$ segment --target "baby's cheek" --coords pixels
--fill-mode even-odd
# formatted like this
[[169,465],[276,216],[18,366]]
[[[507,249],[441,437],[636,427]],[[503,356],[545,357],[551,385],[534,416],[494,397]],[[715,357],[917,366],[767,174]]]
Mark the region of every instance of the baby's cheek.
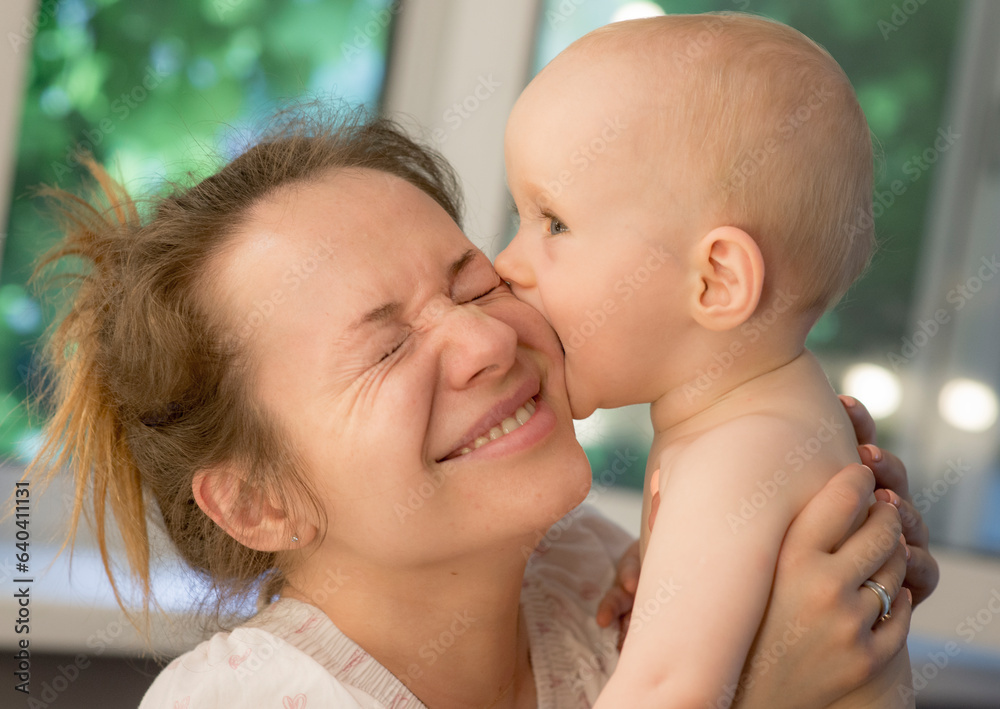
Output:
[[587,356],[587,349],[585,344],[581,350],[573,350],[567,349],[565,360],[566,368],[566,385],[572,412],[574,419],[586,418],[593,413],[600,398],[600,388],[602,379],[598,364],[593,358]]

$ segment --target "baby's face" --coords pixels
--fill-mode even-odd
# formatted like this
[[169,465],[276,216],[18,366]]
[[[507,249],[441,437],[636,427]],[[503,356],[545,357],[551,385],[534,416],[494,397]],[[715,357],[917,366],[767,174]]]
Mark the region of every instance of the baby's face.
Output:
[[521,220],[512,243],[497,257],[496,266],[502,277],[511,282],[516,295],[539,310],[558,333],[566,352],[566,375],[574,417],[585,417],[597,409],[655,400],[661,394],[659,373],[667,366],[675,337],[684,320],[685,294],[690,288],[685,246],[694,227],[685,216],[692,211],[682,188],[684,169],[663,167],[668,154],[649,155],[653,147],[648,141],[650,122],[627,98],[629,88],[619,74],[607,76],[615,68],[604,64],[566,72],[564,64],[547,68],[523,93],[512,113],[506,131],[505,155],[508,184]]

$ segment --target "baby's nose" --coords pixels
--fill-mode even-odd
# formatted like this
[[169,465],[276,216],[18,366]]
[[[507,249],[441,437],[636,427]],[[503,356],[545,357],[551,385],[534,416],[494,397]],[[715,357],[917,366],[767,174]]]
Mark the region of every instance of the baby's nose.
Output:
[[516,234],[511,243],[495,258],[495,267],[499,275],[516,287],[525,288],[534,287],[534,275],[528,259],[523,252],[524,240]]

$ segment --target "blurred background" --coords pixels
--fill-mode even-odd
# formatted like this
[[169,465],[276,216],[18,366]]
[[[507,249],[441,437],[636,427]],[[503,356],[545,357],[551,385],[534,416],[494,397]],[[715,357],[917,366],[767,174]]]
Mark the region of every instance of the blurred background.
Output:
[[[44,183],[73,188],[79,184],[78,151],[89,150],[138,194],[155,191],[168,180],[204,175],[238,152],[275,107],[302,94],[329,96],[391,114],[446,155],[464,179],[469,236],[493,257],[513,234],[502,160],[502,133],[509,109],[528,80],[571,41],[608,22],[660,13],[743,10],[793,25],[828,49],[851,78],[879,147],[875,207],[879,249],[869,272],[812,331],[808,345],[820,356],[837,390],[862,398],[878,421],[881,444],[905,458],[915,502],[929,525],[943,574],[940,588],[915,614],[909,643],[919,707],[1000,707],[1000,577],[1000,480],[997,427],[1000,362],[1000,12],[1000,3],[983,0],[669,0],[638,2],[619,0],[224,0],[5,0],[0,25],[0,364],[0,491],[7,496],[37,448],[45,411],[29,416],[25,403],[42,378],[34,348],[60,299],[41,301],[27,284],[33,261],[56,237],[30,198],[31,187]],[[32,602],[33,696],[49,683],[49,706],[134,706],[158,669],[117,611],[91,547],[83,540],[72,567],[56,553],[71,493],[56,489],[32,504],[32,565],[37,569]],[[576,425],[595,471],[591,501],[632,531],[637,531],[639,495],[650,433],[643,406],[599,413]],[[201,632],[187,613],[198,592],[165,551],[156,582],[166,616],[156,628],[156,649],[165,658],[184,650]],[[15,645],[15,526],[6,518],[0,540],[0,646],[6,666]],[[4,668],[0,705],[17,706],[10,673]],[[623,472],[610,466],[625,453],[640,457]]]

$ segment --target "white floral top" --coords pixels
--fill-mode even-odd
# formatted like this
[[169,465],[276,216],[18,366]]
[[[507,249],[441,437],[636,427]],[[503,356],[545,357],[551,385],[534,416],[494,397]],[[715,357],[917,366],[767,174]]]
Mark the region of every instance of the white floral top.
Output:
[[[170,663],[159,675],[143,699],[139,709],[195,709],[249,707],[264,709],[313,709],[333,707],[352,709],[415,709],[424,706],[403,683],[343,633],[317,607],[292,599],[281,599],[231,632],[220,632]],[[614,578],[617,561],[632,540],[624,531],[586,507],[577,508],[555,525],[532,553],[524,578],[521,604],[528,631],[539,709],[590,708],[617,662],[617,629],[599,629],[595,620],[597,605]]]

